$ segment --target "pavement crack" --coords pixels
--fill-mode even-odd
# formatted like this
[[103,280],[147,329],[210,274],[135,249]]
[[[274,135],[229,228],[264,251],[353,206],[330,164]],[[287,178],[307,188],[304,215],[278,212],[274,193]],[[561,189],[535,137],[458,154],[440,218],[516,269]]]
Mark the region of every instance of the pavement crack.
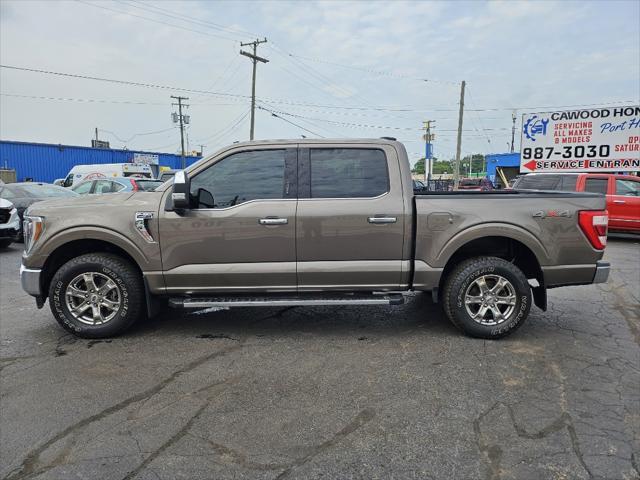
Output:
[[157,449],[147,457],[143,461],[140,465],[126,475],[122,480],[131,480],[156,458],[166,450],[176,443],[186,435],[192,427],[195,422],[202,414],[209,404],[205,402],[191,417],[182,428],[181,428],[166,441]]
[[239,349],[244,345],[239,344],[206,355],[196,359],[177,370],[160,382],[144,391],[130,397],[95,414],[85,418],[67,427],[27,454],[18,471],[7,476],[4,480],[18,480],[43,473],[61,464],[66,456],[58,455],[51,463],[40,465],[40,457],[49,447],[66,438],[77,433],[87,426],[108,416],[124,409],[135,403],[148,399],[159,392],[179,376],[194,369],[215,358]]
[[481,454],[486,458],[488,465],[487,480],[496,480],[500,479],[500,464],[502,457],[502,449],[496,445],[490,445],[486,442],[483,433],[482,435],[481,424],[483,419],[499,406],[504,404],[501,402],[496,402],[487,410],[479,415],[473,422],[473,429],[475,434],[477,447]]
[[292,462],[288,468],[287,468],[276,477],[275,480],[281,480],[289,477],[294,470],[306,463],[321,453],[334,446],[348,436],[364,426],[372,420],[375,415],[375,411],[370,408],[365,408],[359,412],[355,418],[332,437],[329,439],[312,448],[308,454]]
[[224,445],[214,442],[210,439],[199,436],[192,433],[188,434],[194,438],[207,442],[217,455],[230,460],[234,463],[248,469],[264,471],[279,470],[290,467],[290,463],[282,464],[271,463],[267,464],[253,462],[247,459],[247,455]]

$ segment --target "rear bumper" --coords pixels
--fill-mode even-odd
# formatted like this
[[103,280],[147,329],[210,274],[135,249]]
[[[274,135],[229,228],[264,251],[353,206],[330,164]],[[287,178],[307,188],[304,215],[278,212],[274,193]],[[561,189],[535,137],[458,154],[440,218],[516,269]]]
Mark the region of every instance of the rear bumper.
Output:
[[21,285],[24,291],[30,295],[36,297],[40,297],[42,296],[40,279],[42,270],[40,269],[31,269],[27,268],[22,264],[20,268],[20,273]]
[[608,279],[610,268],[610,263],[599,260],[596,264],[568,265],[548,266],[542,267],[545,287],[551,288],[574,285],[583,285],[597,283],[605,283]]
[[610,271],[610,263],[603,261],[598,261],[592,283],[596,284],[597,283],[606,283],[608,279]]

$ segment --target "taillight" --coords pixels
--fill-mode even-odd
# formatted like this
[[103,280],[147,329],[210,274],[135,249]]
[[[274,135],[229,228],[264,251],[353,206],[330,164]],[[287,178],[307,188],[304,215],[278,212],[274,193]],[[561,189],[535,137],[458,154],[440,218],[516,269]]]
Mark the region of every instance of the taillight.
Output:
[[136,182],[133,178],[130,178],[130,182],[133,188],[133,191],[138,191],[138,186]]
[[607,241],[608,217],[608,212],[600,210],[598,211],[579,211],[579,224],[583,232],[593,247],[598,250],[602,250],[605,248]]

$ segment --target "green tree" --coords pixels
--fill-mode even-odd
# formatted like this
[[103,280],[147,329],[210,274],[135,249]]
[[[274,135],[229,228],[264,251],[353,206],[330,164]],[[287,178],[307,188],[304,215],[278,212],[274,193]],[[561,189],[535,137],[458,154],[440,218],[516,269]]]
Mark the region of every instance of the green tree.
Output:
[[420,158],[414,165],[413,170],[412,168],[412,173],[418,175],[424,175],[425,171],[425,158]]
[[471,174],[473,177],[480,176],[484,173],[486,168],[485,161],[485,156],[481,154],[474,154],[463,157],[460,161],[460,177],[467,177],[469,174],[469,162],[471,162]]
[[[453,167],[450,161],[446,160],[438,160],[436,156],[433,159],[433,170],[432,174],[439,174],[452,173]],[[418,175],[424,175],[425,171],[425,159],[421,158],[415,163],[411,173]]]
[[433,168],[433,173],[434,175],[445,174],[449,174],[453,172],[453,166],[451,162],[452,161],[444,160],[442,161],[434,161]]

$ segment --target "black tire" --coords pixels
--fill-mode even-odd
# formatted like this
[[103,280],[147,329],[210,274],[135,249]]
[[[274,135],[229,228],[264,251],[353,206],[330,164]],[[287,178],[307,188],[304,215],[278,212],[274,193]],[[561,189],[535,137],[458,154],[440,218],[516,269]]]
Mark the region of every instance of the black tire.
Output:
[[[129,262],[117,255],[104,253],[94,253],[79,256],[70,260],[59,268],[52,279],[49,290],[49,301],[51,310],[58,323],[66,330],[79,337],[86,338],[102,338],[115,336],[123,332],[133,324],[141,315],[143,311],[144,293],[142,278],[138,270]],[[85,323],[74,317],[67,304],[65,293],[70,283],[80,275],[88,272],[94,272],[113,281],[116,285],[119,302],[118,308],[112,310],[116,313],[112,318],[104,323],[94,325]]]
[[[462,262],[454,268],[446,278],[442,299],[445,312],[452,323],[466,334],[473,337],[488,339],[497,339],[510,334],[522,325],[528,316],[532,301],[531,289],[526,277],[518,267],[503,259],[495,257],[476,257]],[[479,288],[474,283],[483,276],[488,279],[503,277],[508,281],[515,295],[515,304],[511,310],[509,306],[499,306],[509,312],[504,319],[494,320],[492,313],[488,313],[486,321],[493,324],[485,324],[475,320],[469,312],[478,314],[480,306],[474,313],[475,305],[471,305],[468,310],[465,300],[467,293]],[[502,290],[503,295],[508,290]]]
[[8,239],[4,239],[0,240],[0,249],[5,249],[9,247],[13,241],[14,240]]

